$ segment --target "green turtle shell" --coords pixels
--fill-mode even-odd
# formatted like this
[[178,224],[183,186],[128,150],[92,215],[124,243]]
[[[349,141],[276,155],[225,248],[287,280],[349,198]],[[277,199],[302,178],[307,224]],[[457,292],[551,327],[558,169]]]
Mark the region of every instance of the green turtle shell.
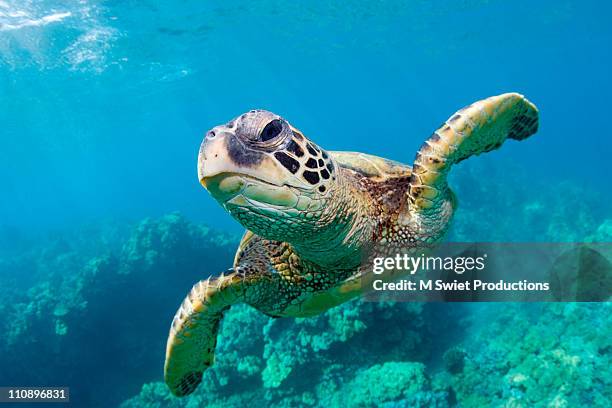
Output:
[[332,151],[328,152],[336,161],[341,166],[361,174],[374,181],[383,181],[390,178],[403,177],[410,177],[411,173],[411,166],[395,161],[368,154],[357,152]]

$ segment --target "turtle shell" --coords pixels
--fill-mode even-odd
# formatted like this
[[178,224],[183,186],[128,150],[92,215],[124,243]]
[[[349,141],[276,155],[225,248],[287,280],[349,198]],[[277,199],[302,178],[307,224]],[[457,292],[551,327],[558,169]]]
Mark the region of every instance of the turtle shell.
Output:
[[374,181],[383,181],[390,178],[405,177],[410,177],[411,173],[411,166],[395,161],[368,154],[356,152],[332,151],[327,153],[329,153],[336,161],[340,166],[354,171]]

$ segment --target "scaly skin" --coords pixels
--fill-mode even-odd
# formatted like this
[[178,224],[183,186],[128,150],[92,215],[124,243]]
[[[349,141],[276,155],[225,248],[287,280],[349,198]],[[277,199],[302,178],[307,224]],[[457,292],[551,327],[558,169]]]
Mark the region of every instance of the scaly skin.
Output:
[[439,242],[446,234],[457,200],[445,181],[451,166],[471,156],[498,148],[508,138],[522,140],[536,132],[538,124],[538,110],[520,94],[505,94],[477,102],[456,113],[426,141],[417,154],[413,168],[366,155],[326,152],[277,115],[264,111],[251,111],[208,132],[200,151],[198,166],[200,181],[228,212],[248,230],[238,250],[233,268],[228,273],[196,284],[179,309],[172,323],[166,352],[165,379],[172,392],[179,397],[193,392],[201,381],[204,370],[213,363],[218,326],[224,312],[233,304],[246,303],[268,315],[278,317],[315,315],[361,294],[369,274],[364,260],[374,245],[417,248]]

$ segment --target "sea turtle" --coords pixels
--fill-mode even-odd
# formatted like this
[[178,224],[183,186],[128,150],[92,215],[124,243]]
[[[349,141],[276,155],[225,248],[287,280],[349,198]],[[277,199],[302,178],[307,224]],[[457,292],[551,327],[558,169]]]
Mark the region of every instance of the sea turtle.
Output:
[[447,176],[451,166],[471,156],[496,149],[507,139],[522,140],[535,133],[538,127],[538,109],[519,93],[508,93],[479,101],[455,113],[421,145],[412,166],[361,153],[325,151],[278,115],[264,110],[252,110],[223,125],[215,127],[206,134],[199,151],[198,172],[200,182],[229,213],[247,229],[236,253],[233,268],[220,276],[210,277],[196,284],[181,305],[172,322],[166,351],[165,380],[173,395],[184,396],[192,393],[202,380],[203,372],[213,363],[218,329],[223,315],[232,304],[245,303],[272,317],[300,317],[316,315],[361,294],[365,289],[359,282],[369,271],[362,266],[362,253],[369,244],[384,242],[417,246],[439,242],[447,230],[456,205],[455,197],[447,184]]

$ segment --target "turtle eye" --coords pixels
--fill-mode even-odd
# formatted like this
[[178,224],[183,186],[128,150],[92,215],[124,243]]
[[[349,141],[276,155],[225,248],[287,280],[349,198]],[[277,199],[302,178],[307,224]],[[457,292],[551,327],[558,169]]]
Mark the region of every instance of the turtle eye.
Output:
[[274,119],[268,123],[260,133],[260,140],[264,142],[272,139],[276,137],[281,133],[283,128],[282,123],[279,119]]

